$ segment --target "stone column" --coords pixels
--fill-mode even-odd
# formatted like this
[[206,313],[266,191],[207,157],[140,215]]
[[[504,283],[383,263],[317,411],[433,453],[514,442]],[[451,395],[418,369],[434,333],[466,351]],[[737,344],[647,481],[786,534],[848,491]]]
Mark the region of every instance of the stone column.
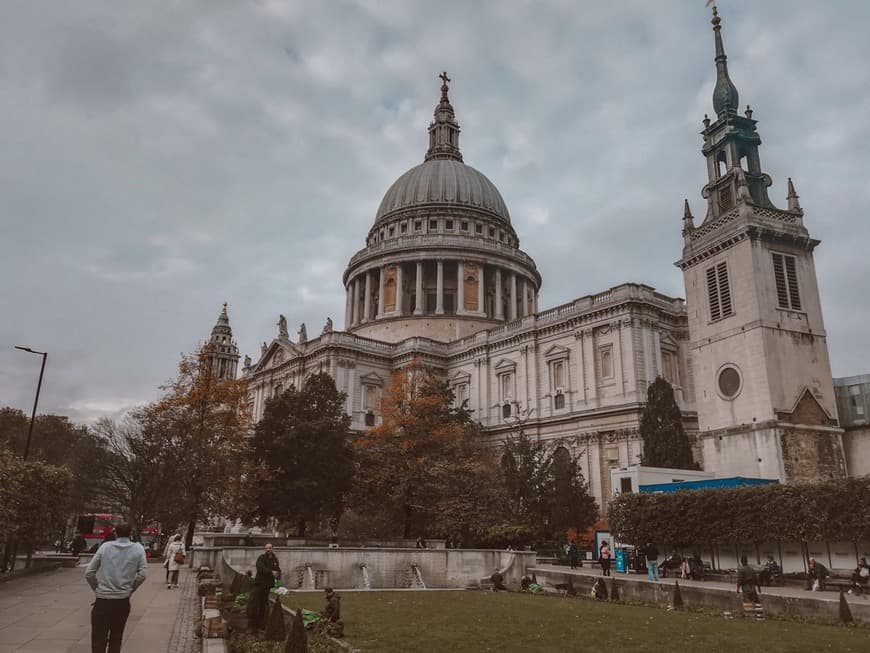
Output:
[[360,281],[359,277],[356,277],[353,282],[354,287],[353,306],[353,320],[352,318],[353,325],[357,325],[359,322],[359,309]]
[[457,263],[457,301],[456,314],[461,314],[465,313],[464,298],[464,262],[460,260]]
[[444,295],[443,272],[443,259],[438,259],[437,262],[436,300],[436,315],[444,315]]
[[345,330],[349,329],[352,324],[352,307],[353,297],[352,286],[353,285],[349,284],[346,289],[346,302],[345,325]]
[[495,271],[495,311],[494,315],[496,320],[504,320],[504,315],[502,301],[502,283],[501,268],[497,267]]
[[367,271],[365,274],[365,288],[363,317],[362,321],[366,322],[372,319],[371,312],[371,271]]
[[379,270],[379,290],[378,313],[377,317],[382,319],[384,312],[384,303],[385,299],[384,295],[385,273],[385,266],[381,266]]
[[423,304],[424,299],[423,296],[423,261],[418,260],[416,263],[415,296],[416,297],[414,315],[421,315],[424,313]]
[[522,280],[522,307],[523,317],[529,316],[529,308],[528,285],[528,281],[525,277]]
[[479,265],[478,290],[478,310],[482,315],[486,315],[486,312],[484,304],[484,266],[481,262]]
[[517,319],[517,280],[515,272],[510,272],[510,295],[509,318],[512,321]]
[[401,316],[403,309],[402,303],[403,297],[403,267],[402,263],[397,263],[396,288],[396,314]]

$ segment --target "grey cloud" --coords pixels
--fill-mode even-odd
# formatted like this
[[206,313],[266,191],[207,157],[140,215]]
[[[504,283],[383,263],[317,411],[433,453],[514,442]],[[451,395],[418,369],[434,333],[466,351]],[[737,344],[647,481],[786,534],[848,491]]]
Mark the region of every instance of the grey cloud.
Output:
[[[42,407],[86,419],[149,399],[172,373],[179,354],[206,338],[224,300],[243,352],[257,354],[260,341],[273,336],[278,312],[315,332],[328,315],[341,326],[345,307],[340,275],[349,257],[362,245],[383,192],[403,171],[422,160],[441,69],[450,71],[465,160],[491,178],[505,196],[524,248],[536,259],[544,276],[542,308],[631,279],[682,295],[682,278],[672,263],[679,255],[682,199],[688,196],[697,217],[704,213],[700,192],[705,176],[699,132],[714,81],[712,31],[702,1],[579,3],[567,1],[290,3],[276,0],[121,3],[94,0],[62,4],[37,1],[7,5],[0,26],[0,116],[7,134],[0,156],[0,402],[28,408],[35,379],[31,363],[12,344],[46,347],[51,353]],[[762,165],[774,177],[773,201],[784,204],[786,177],[794,177],[811,232],[824,241],[815,255],[835,376],[870,371],[866,340],[869,267],[860,244],[868,240],[867,154],[870,44],[863,34],[870,8],[857,0],[826,6],[811,1],[735,2],[722,9],[730,70],[744,102],[753,105],[763,140]]]

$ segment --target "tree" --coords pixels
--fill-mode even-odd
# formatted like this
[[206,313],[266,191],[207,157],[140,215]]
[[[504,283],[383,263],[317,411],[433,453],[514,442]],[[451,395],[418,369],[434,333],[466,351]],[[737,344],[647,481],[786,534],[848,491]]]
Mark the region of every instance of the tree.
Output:
[[11,515],[8,534],[18,551],[27,551],[28,565],[34,546],[47,541],[54,541],[62,531],[69,511],[69,499],[72,482],[72,473],[65,467],[52,465],[36,460],[25,461],[14,456],[6,458],[7,472],[12,478],[10,486],[16,492],[11,497]]
[[[85,426],[73,424],[66,416],[52,415],[38,415],[34,425],[29,460],[41,460],[52,465],[68,467],[72,475],[69,500],[69,509],[74,512],[101,511],[109,507],[115,494],[105,481],[105,466],[108,462],[109,454],[103,442]],[[14,453],[22,453],[27,435],[30,418],[21,411],[13,408],[0,408],[0,447],[5,446]],[[62,532],[58,531],[52,541]]]
[[[535,540],[554,541],[570,529],[580,533],[597,520],[598,507],[588,488],[581,471],[579,456],[572,456],[567,449],[560,446],[550,453],[541,440],[532,440],[521,427],[517,433],[505,439],[501,464],[502,480],[507,499],[507,521],[515,532]],[[503,532],[510,532],[511,528],[502,527]]]
[[144,411],[138,411],[119,422],[106,418],[99,420],[93,430],[102,439],[110,453],[105,468],[105,477],[112,489],[115,500],[120,506],[120,511],[126,514],[132,528],[136,530],[154,521],[160,521],[167,530],[177,525],[181,516],[177,514],[176,498],[183,490],[182,477],[184,464],[173,453],[171,439],[163,440],[164,433],[148,428],[149,422],[143,418]]
[[267,401],[263,417],[256,425],[253,444],[254,467],[247,478],[255,508],[254,513],[261,521],[272,517],[297,525],[297,534],[304,537],[307,524],[326,518],[337,522],[343,510],[346,496],[351,486],[354,472],[350,439],[350,418],[344,412],[345,395],[337,390],[333,378],[323,372],[309,376],[301,390],[291,387],[282,394]]
[[375,521],[401,524],[401,535],[407,539],[415,533],[459,534],[464,541],[477,535],[497,520],[500,509],[499,485],[490,454],[480,445],[480,427],[473,422],[466,408],[454,406],[454,396],[447,383],[434,375],[417,361],[392,374],[390,385],[380,403],[381,423],[355,439],[354,446],[358,466],[351,504],[356,514],[380,517]]
[[249,415],[245,380],[219,379],[212,369],[207,349],[201,349],[196,353],[182,356],[176,377],[162,388],[164,394],[158,401],[145,407],[136,417],[147,436],[160,442],[169,467],[177,475],[164,481],[178,483],[178,490],[165,510],[169,511],[169,519],[187,522],[186,545],[191,546],[195,525],[201,519],[213,515],[225,515],[232,511],[233,503],[242,476],[243,464],[248,455]]
[[645,466],[681,469],[700,469],[693,459],[690,441],[683,428],[682,414],[676,403],[672,386],[663,377],[657,377],[647,390],[647,401],[641,417],[640,434],[644,444],[642,462]]

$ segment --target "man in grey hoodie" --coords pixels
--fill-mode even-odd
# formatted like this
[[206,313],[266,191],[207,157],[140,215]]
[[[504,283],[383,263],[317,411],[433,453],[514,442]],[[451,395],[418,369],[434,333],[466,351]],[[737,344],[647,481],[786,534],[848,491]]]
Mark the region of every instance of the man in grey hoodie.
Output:
[[85,578],[96,594],[91,616],[92,628],[92,653],[120,653],[124,627],[130,612],[130,595],[146,580],[147,562],[145,552],[141,545],[130,540],[131,528],[129,524],[119,524],[115,529],[117,540],[104,542],[99,548],[87,567]]

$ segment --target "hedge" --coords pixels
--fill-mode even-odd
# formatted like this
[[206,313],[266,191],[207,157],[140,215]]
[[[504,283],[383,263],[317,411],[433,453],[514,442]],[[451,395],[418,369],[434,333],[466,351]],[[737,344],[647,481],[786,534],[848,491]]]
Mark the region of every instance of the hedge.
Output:
[[820,483],[796,483],[699,490],[684,490],[673,493],[640,494],[626,493],[613,499],[609,508],[609,523],[612,534],[621,542],[639,544],[653,542],[678,548],[701,544],[722,545],[757,544],[768,541],[870,541],[870,477]]

